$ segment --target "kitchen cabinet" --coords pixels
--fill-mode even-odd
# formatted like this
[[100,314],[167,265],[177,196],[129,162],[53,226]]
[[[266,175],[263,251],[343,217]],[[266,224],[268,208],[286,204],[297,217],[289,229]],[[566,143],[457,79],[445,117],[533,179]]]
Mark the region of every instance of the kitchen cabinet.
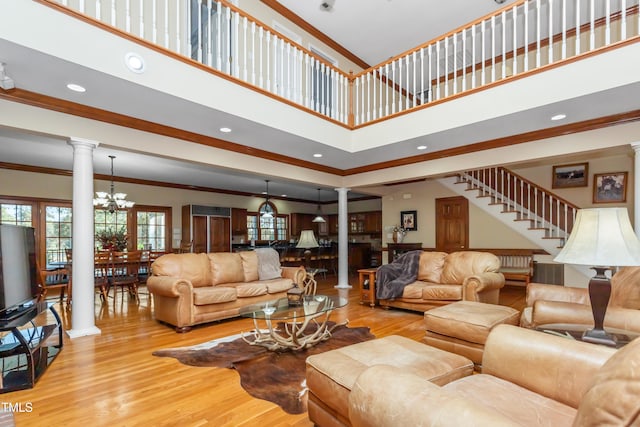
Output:
[[211,252],[230,252],[231,248],[231,208],[216,207],[192,205],[184,205],[182,208],[182,241],[192,241],[192,249],[194,253]]
[[231,208],[231,221],[232,235],[247,238],[247,209],[235,208]]

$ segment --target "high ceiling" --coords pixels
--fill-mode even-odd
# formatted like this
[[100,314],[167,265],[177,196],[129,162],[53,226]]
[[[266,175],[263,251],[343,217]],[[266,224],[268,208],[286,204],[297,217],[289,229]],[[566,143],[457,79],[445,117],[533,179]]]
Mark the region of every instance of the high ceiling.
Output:
[[[572,111],[571,121],[579,121],[638,108],[640,86],[620,88],[617,93],[597,94],[571,100],[561,105],[551,105],[476,124],[356,153],[350,153],[313,141],[199,105],[67,62],[41,52],[36,52],[5,40],[0,29],[0,62],[7,63],[7,71],[15,81],[17,88],[146,120],[307,161],[321,148],[325,154],[319,164],[339,169],[346,169],[416,155],[415,146],[427,141],[433,149],[443,149],[535,130],[549,126],[548,117],[561,109]],[[279,0],[283,5],[369,64],[375,64],[502,7],[493,0],[364,0],[334,0],[329,11],[322,8],[320,0]],[[153,156],[148,154],[101,146],[94,153],[95,173],[109,174],[109,155],[116,155],[115,171],[117,176],[237,191],[258,194],[264,189],[264,179],[271,179],[270,191],[296,199],[316,201],[318,184],[286,181],[267,171],[247,172],[237,169],[215,169],[209,166]],[[0,159],[4,162],[71,170],[70,148],[58,138],[42,135],[25,134],[20,129],[0,128]],[[64,88],[70,78],[84,82],[93,88],[81,97]],[[233,134],[222,134],[206,125],[217,121],[228,123],[234,128]],[[335,200],[337,196],[331,187],[320,193],[323,201]],[[363,196],[357,192],[351,192],[350,197]],[[616,98],[615,103],[602,100]]]

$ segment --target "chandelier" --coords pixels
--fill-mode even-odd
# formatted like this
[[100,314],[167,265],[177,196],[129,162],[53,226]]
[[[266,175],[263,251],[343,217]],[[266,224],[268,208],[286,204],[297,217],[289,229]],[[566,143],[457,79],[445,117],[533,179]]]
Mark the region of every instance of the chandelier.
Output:
[[320,203],[320,193],[321,189],[319,187],[318,190],[318,200],[316,217],[311,221],[314,223],[325,223],[326,221],[323,217],[322,215],[322,211]]
[[115,193],[113,177],[114,177],[113,160],[116,156],[111,155],[107,157],[111,158],[111,174],[110,193],[102,192],[96,192],[96,198],[93,199],[93,205],[108,210],[112,214],[117,210],[127,209],[133,207],[135,203],[131,201],[126,201],[126,193]]

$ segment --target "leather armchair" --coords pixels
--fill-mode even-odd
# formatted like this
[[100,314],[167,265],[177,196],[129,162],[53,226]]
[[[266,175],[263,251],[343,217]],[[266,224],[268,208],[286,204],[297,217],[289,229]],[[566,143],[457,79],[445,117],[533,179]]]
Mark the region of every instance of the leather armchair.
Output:
[[[542,325],[556,324],[567,325],[586,325],[593,326],[593,316],[587,289],[544,284],[530,283],[527,288],[526,306],[521,315],[520,325],[527,328],[536,328]],[[604,322],[605,327],[629,331],[640,332],[640,267],[625,267],[616,272],[611,279],[611,285],[612,291]]]
[[349,396],[349,418],[353,426],[389,426],[410,425],[433,426],[567,426],[638,425],[640,418],[640,370],[633,367],[640,365],[640,338],[617,351],[609,348],[508,325],[499,325],[491,333],[487,341],[482,364],[482,373],[465,377],[439,387],[408,371],[385,365],[371,366],[357,378]]

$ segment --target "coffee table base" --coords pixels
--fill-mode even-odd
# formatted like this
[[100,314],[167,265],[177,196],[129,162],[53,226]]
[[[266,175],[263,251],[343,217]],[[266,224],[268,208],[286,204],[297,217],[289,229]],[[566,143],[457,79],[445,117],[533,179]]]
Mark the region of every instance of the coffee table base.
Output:
[[[269,318],[264,319],[268,329],[260,329],[256,318],[253,319],[255,330],[246,334],[242,333],[242,339],[250,345],[259,345],[271,351],[286,351],[291,350],[295,351],[309,348],[320,342],[330,338],[332,332],[336,327],[346,325],[348,320],[344,322],[330,326],[328,323],[331,312],[319,313],[318,316],[305,316],[303,322],[298,322],[295,318],[290,322],[282,322],[283,329],[274,328],[273,321]],[[314,331],[310,333],[306,332],[308,328],[312,329],[315,327]],[[321,317],[321,321],[316,320]]]

